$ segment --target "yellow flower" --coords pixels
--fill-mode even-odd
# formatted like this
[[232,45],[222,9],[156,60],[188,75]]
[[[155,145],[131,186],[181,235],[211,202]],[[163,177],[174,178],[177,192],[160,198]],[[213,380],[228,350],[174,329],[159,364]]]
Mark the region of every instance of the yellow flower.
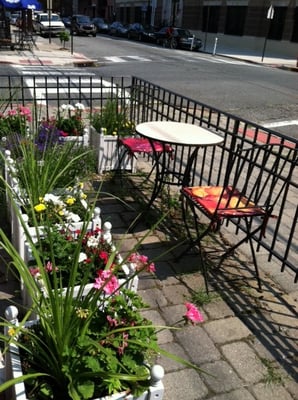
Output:
[[8,329],[8,335],[11,337],[15,336],[16,332],[16,329],[12,327]]
[[84,183],[83,182],[79,182],[78,184],[79,188],[83,189],[84,185]]
[[84,309],[80,307],[76,309],[76,313],[78,317],[82,319],[86,319],[87,318],[89,314],[89,310],[88,309]]
[[44,198],[43,197],[39,197],[39,201],[40,203],[44,203]]
[[46,208],[45,204],[40,203],[34,207],[35,211],[39,213],[40,213],[46,210]]
[[74,197],[68,197],[66,201],[66,204],[70,206],[74,204],[76,200]]
[[62,209],[58,211],[59,216],[64,216],[64,210]]
[[116,136],[117,135],[117,131],[116,130],[112,132],[112,135]]
[[81,193],[80,196],[81,199],[86,199],[87,197],[88,196],[84,193]]

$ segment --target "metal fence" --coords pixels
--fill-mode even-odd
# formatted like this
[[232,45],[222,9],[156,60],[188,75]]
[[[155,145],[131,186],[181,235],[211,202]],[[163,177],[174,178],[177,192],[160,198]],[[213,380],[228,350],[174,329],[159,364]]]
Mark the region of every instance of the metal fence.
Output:
[[[62,104],[69,103],[74,104],[78,102],[83,103],[86,108],[85,119],[89,120],[94,111],[99,111],[108,99],[114,98],[121,104],[129,107],[131,120],[137,124],[143,122],[151,120],[168,120],[191,123],[207,128],[223,137],[225,142],[220,146],[200,149],[195,164],[191,184],[219,184],[223,176],[229,153],[238,146],[244,147],[256,143],[280,143],[298,149],[298,144],[297,140],[283,135],[254,123],[185,97],[137,77],[105,78],[79,71],[77,76],[53,72],[49,75],[25,76],[0,76],[0,113],[4,104],[13,107],[17,104],[35,107],[35,115],[49,117],[53,115]],[[286,268],[292,273],[296,283],[298,279],[298,268],[296,260],[298,247],[297,222],[298,210],[298,185],[297,168],[295,168],[292,177],[286,186],[282,196],[274,211],[276,218],[268,223],[266,238],[255,238],[261,247],[268,251],[268,260],[275,259],[283,272]],[[175,148],[175,156],[172,161],[174,169],[179,172],[190,153],[191,149]],[[236,228],[245,229],[241,226],[239,221],[234,221]],[[280,185],[284,182],[284,177],[280,175]]]

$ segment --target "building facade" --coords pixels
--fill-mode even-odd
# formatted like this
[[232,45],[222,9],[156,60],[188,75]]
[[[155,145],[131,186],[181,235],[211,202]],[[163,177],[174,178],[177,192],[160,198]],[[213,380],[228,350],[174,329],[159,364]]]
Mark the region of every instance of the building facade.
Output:
[[205,37],[205,47],[208,46],[208,42],[216,37],[221,41],[249,43],[254,46],[261,46],[264,38],[277,48],[289,50],[291,56],[298,56],[298,0],[86,0],[53,0],[53,9],[64,15],[70,15],[74,13],[80,13],[87,14],[92,17],[99,16],[106,18],[110,22],[116,19],[124,23],[140,22],[147,25],[153,25],[157,27],[168,25],[182,26],[189,29],[195,34]]

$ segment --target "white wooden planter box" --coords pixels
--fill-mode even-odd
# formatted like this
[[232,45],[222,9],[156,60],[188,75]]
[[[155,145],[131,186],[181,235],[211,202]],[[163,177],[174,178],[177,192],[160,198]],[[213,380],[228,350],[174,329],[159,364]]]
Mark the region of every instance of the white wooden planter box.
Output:
[[63,141],[66,142],[75,142],[75,144],[79,146],[80,145],[86,147],[89,145],[89,128],[84,128],[84,132],[82,136],[67,136],[63,138]]
[[[123,261],[121,254],[117,254],[117,261],[121,266],[124,276],[123,278],[119,278],[119,284],[122,288],[129,289],[137,293],[139,279],[137,274],[135,274],[136,270],[136,266],[135,263],[130,262],[126,264]],[[105,241],[113,246],[112,240],[112,236],[111,232],[112,226],[110,222],[104,222],[102,229],[102,237]],[[27,291],[25,286],[21,280],[21,294],[23,305],[29,308],[32,304],[31,299]],[[24,246],[24,260],[27,264],[32,258],[31,252],[30,247],[25,241]],[[95,230],[95,228],[101,228],[101,220],[95,219],[89,224],[88,231]],[[85,286],[82,296],[86,296],[93,287],[93,282]],[[72,229],[75,235],[76,230],[81,229],[82,223],[77,223]],[[75,286],[73,294],[75,298],[79,292],[80,286]],[[36,231],[34,227],[32,234],[36,235]],[[66,287],[63,291],[67,291]]]
[[[109,135],[104,135],[97,132],[93,126],[90,126],[89,142],[91,147],[95,148],[97,164],[97,170],[99,174],[105,171],[122,170],[128,170],[135,173],[136,167],[136,158],[126,155],[122,158],[118,153],[117,136]],[[122,159],[121,166],[119,166],[119,159]]]
[[[150,387],[144,393],[137,397],[130,395],[128,395],[124,392],[116,394],[95,399],[93,400],[162,400],[164,392],[164,387],[162,381],[164,374],[163,368],[159,365],[154,365],[151,369],[151,376]],[[1,381],[5,381],[22,376],[22,370],[18,347],[14,344],[9,345],[9,350],[5,355],[4,363],[0,367],[0,375]],[[26,395],[24,382],[20,382],[7,391],[6,398],[10,400],[28,400]],[[6,319],[16,325],[18,324],[18,309],[14,306],[9,306],[5,312]],[[35,321],[27,321],[27,327],[37,322]]]

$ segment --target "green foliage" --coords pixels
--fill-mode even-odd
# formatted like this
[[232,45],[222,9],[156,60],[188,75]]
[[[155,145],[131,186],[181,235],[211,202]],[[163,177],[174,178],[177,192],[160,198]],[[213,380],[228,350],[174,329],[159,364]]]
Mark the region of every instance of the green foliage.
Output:
[[70,40],[70,36],[69,32],[65,30],[66,31],[61,31],[59,34],[59,38],[64,47],[65,47],[65,43],[69,41]]
[[20,143],[18,147],[20,158],[15,164],[15,175],[19,183],[21,192],[18,201],[27,208],[28,213],[33,213],[36,205],[40,203],[40,198],[44,198],[47,193],[55,193],[56,188],[62,189],[73,185],[80,179],[85,179],[93,170],[93,160],[91,157],[92,151],[76,146],[74,142],[67,142],[62,145],[56,144],[40,152],[35,145],[34,140],[27,140]]
[[80,103],[76,103],[74,106],[70,104],[63,104],[59,109],[57,118],[55,122],[56,127],[68,135],[79,136],[83,135],[85,125],[82,117],[85,110],[84,104]]
[[135,133],[135,126],[133,122],[129,120],[128,109],[126,106],[120,105],[118,100],[117,99],[113,100],[108,100],[103,109],[99,112],[94,112],[91,117],[91,123],[98,133],[103,131],[105,135],[111,135],[123,137],[130,136]]
[[216,301],[220,299],[220,295],[217,293],[216,292],[208,293],[203,289],[198,289],[198,290],[193,292],[190,300],[198,306],[203,306],[203,305],[211,303],[212,301]]
[[267,372],[264,378],[265,383],[268,384],[282,385],[284,382],[285,378],[278,366],[277,366],[275,361],[266,359],[267,358],[261,358],[261,361],[266,368]]

